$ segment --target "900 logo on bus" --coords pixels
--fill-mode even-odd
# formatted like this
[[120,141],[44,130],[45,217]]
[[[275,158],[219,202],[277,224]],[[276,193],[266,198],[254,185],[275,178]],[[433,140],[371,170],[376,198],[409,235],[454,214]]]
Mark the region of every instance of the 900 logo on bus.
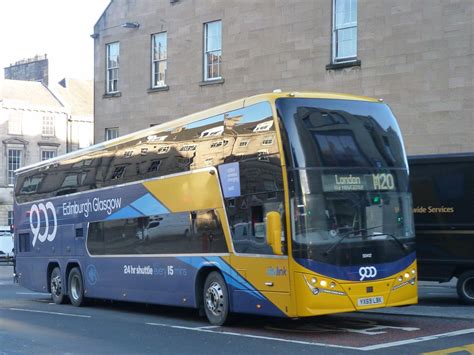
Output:
[[359,270],[360,281],[362,281],[367,278],[372,278],[376,277],[377,273],[377,269],[373,266],[367,266],[365,267],[360,267]]
[[[29,216],[30,227],[33,235],[33,239],[32,244],[34,248],[37,240],[41,242],[49,241],[53,241],[55,238],[57,230],[57,218],[54,206],[50,201],[45,204],[41,203],[32,205]],[[54,223],[50,226],[49,217],[51,214]],[[44,219],[44,223],[42,224],[42,219]],[[41,226],[44,225],[44,230]]]

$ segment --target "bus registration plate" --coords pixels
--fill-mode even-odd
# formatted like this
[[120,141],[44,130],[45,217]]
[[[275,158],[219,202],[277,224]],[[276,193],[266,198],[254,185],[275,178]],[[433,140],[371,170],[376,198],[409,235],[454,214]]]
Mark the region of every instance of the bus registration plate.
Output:
[[384,302],[383,296],[377,296],[375,297],[359,298],[358,301],[358,306],[366,306],[379,304],[383,304]]

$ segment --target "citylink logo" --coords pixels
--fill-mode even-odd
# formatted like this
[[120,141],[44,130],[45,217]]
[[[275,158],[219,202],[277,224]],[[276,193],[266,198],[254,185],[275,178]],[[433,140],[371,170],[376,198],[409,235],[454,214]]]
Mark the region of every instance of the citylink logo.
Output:
[[[31,230],[33,234],[33,239],[32,244],[34,248],[37,240],[41,242],[49,241],[53,241],[55,238],[57,230],[57,218],[54,206],[50,201],[45,204],[41,203],[37,204],[33,204],[30,210],[29,221]],[[51,214],[54,223],[50,226],[49,217]],[[44,218],[44,229],[41,234],[42,218]]]
[[360,281],[362,281],[367,278],[372,278],[376,277],[377,273],[377,269],[373,266],[367,266],[365,267],[360,267],[359,270]]

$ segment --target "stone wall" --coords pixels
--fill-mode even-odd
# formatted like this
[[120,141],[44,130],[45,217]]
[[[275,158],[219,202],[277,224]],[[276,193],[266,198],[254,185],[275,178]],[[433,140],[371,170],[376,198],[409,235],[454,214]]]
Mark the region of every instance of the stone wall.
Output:
[[[362,65],[339,69],[326,69],[331,59],[331,39],[332,1],[299,0],[241,1],[234,0],[220,1],[189,0],[172,3],[167,0],[114,0],[95,26],[95,142],[103,141],[106,127],[119,127],[121,135],[239,98],[276,89],[295,91],[331,91],[379,97],[384,99],[392,108],[399,120],[409,154],[445,153],[474,151],[473,86],[473,44],[474,3],[470,0],[358,0],[358,57]],[[223,83],[207,86],[200,85],[203,79],[203,23],[222,19]],[[168,32],[168,91],[149,92],[151,78],[151,35],[162,31]],[[120,96],[105,98],[105,45],[120,40]],[[126,22],[140,23],[139,29],[124,28],[120,25]]]

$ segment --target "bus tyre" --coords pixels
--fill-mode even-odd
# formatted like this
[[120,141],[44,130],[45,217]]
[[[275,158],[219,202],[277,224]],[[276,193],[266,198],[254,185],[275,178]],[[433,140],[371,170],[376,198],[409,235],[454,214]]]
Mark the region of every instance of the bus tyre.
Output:
[[55,267],[52,271],[50,275],[50,287],[52,299],[55,304],[61,304],[65,303],[66,299],[66,298],[64,294],[64,288],[63,290],[64,285],[59,267]]
[[459,296],[463,303],[467,304],[474,305],[474,270],[470,270],[472,271],[467,271],[461,274],[458,279],[457,284],[457,291]]
[[84,292],[82,275],[79,268],[75,267],[69,272],[68,287],[68,292],[71,304],[77,307],[84,305]]
[[204,308],[206,316],[211,324],[221,326],[228,320],[229,310],[229,300],[227,287],[223,277],[219,272],[213,271],[207,277],[205,283],[203,292]]

